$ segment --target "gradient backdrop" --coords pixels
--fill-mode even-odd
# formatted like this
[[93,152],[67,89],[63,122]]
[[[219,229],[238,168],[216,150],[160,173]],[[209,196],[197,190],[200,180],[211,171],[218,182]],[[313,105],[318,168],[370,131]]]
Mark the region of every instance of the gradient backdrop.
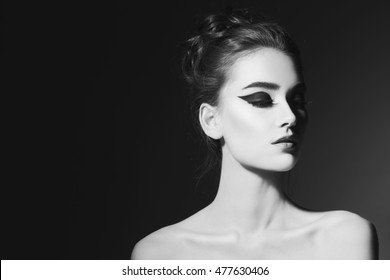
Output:
[[3,26],[4,46],[2,64],[5,68],[4,81],[6,115],[7,167],[4,171],[10,178],[3,188],[2,205],[4,209],[2,259],[128,259],[135,242],[156,229],[181,220],[209,203],[213,197],[218,177],[211,173],[195,188],[194,172],[201,162],[203,152],[190,125],[185,84],[180,74],[181,42],[194,33],[196,16],[215,11],[229,4],[239,7],[246,7],[274,18],[288,29],[301,48],[309,97],[314,102],[309,108],[310,122],[300,163],[292,172],[291,196],[305,207],[320,210],[342,209],[354,212],[372,221],[377,228],[380,244],[380,259],[390,259],[390,74],[390,19],[386,5],[375,1],[159,1],[155,4],[149,1],[70,2],[50,5],[5,3]]

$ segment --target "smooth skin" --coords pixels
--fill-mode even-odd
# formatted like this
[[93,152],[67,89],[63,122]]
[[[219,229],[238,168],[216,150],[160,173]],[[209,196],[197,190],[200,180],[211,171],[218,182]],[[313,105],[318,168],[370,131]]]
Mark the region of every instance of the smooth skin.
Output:
[[[220,182],[217,196],[211,204],[185,220],[152,233],[137,243],[132,252],[131,259],[376,259],[378,254],[377,249],[377,235],[372,224],[358,215],[345,211],[316,212],[303,209],[291,202],[281,191],[286,183],[286,172],[293,168],[299,157],[299,151],[307,121],[307,113],[303,104],[304,90],[303,82],[298,75],[291,59],[280,51],[270,48],[261,48],[236,60],[226,75],[227,79],[219,94],[219,104],[214,107],[208,104],[202,104],[199,111],[199,119],[205,133],[210,137],[222,140],[222,162]],[[292,135],[297,138],[297,146],[292,150],[285,144],[272,144],[279,138]],[[240,97],[253,96],[250,103]],[[264,99],[272,101],[264,104]]]

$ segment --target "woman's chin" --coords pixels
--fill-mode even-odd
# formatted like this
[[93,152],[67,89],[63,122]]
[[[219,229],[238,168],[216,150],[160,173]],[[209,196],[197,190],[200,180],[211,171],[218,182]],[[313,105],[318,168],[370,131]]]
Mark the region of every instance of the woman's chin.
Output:
[[261,170],[277,172],[287,172],[294,168],[298,161],[298,158],[294,156],[290,155],[286,155],[286,156],[270,159],[265,162],[258,162],[254,164],[248,164],[244,165],[249,169],[254,170]]
[[273,170],[277,172],[285,172],[289,171],[294,168],[297,163],[297,158],[293,157],[291,157],[291,158],[283,160],[278,161],[274,163],[274,166],[270,166],[270,170]]

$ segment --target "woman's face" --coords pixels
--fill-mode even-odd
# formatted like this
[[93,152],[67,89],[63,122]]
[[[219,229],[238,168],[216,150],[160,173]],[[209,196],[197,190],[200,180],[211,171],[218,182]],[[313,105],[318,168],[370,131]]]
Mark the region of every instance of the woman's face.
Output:
[[291,169],[297,161],[304,131],[307,123],[307,112],[305,108],[305,86],[296,71],[292,59],[280,51],[270,48],[264,48],[240,58],[234,63],[227,74],[226,82],[221,89],[218,109],[220,119],[222,136],[224,141],[223,152],[225,157],[227,153],[244,166],[251,168],[274,171],[286,171]]

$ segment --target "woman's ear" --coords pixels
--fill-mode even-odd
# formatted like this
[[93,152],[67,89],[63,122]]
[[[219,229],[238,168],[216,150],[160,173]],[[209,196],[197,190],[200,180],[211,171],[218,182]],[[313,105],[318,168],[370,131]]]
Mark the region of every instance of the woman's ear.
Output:
[[222,131],[220,117],[218,113],[218,108],[215,106],[210,106],[212,105],[206,103],[202,103],[199,109],[199,121],[203,130],[207,136],[208,136],[216,140],[222,138]]

